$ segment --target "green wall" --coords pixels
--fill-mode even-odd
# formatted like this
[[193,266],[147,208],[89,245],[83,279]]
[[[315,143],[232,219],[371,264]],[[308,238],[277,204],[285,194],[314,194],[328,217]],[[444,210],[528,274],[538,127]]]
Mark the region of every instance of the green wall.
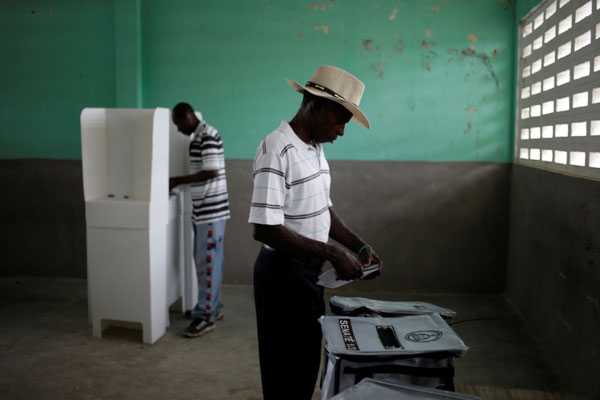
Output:
[[373,123],[371,132],[351,123],[344,138],[326,148],[330,159],[511,162],[512,158],[515,5],[510,0],[485,0],[323,1],[207,0],[203,1],[121,0],[116,2],[98,1],[10,1],[2,8],[0,50],[10,61],[0,66],[3,85],[0,143],[0,157],[80,158],[79,111],[86,106],[172,107],[177,101],[187,101],[202,111],[206,119],[220,130],[225,142],[227,158],[251,159],[260,139],[294,114],[301,97],[286,84],[285,77],[304,83],[318,64],[332,64],[347,69],[367,84],[361,107]]
[[115,107],[115,62],[114,11],[112,1],[59,0],[45,1],[21,0],[2,0],[0,16],[0,53],[2,57],[0,68],[0,158],[80,158],[79,114],[85,106]]
[[519,0],[516,5],[516,20],[517,24],[523,18],[535,7],[543,0]]

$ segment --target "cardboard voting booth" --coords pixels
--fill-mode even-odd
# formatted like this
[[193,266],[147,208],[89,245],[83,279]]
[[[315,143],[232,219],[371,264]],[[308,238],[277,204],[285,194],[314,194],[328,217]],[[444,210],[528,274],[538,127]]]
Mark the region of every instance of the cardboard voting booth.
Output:
[[[193,256],[193,251],[194,247],[192,221],[191,219],[193,210],[189,185],[182,185],[177,188],[175,195],[179,196],[180,230],[180,241],[177,245],[177,249],[181,252],[181,257],[178,261],[179,268],[179,275],[180,295],[182,300],[181,307],[183,312],[191,310],[196,306],[198,293],[196,271]],[[176,177],[190,174],[189,151],[189,146],[192,138],[179,132],[177,127],[169,118],[169,138],[170,142],[169,147],[169,177]],[[195,112],[197,118],[202,121],[202,114],[199,112]]]
[[167,231],[169,207],[168,186],[169,162],[169,110],[164,108],[148,109],[125,109],[85,108],[81,114],[82,159],[87,232],[87,260],[89,311],[95,337],[101,337],[103,329],[112,324],[142,324],[144,342],[153,343],[161,337],[169,323],[167,301]]
[[[167,271],[167,279],[166,283],[167,289],[167,305],[172,307],[183,295],[183,287],[184,283],[183,279],[184,265],[183,236],[184,232],[183,227],[183,202],[184,198],[182,193],[177,191],[173,193],[169,194],[169,206],[167,232],[167,261],[166,265]],[[185,311],[182,306],[180,311]]]
[[328,399],[368,377],[394,383],[412,384],[439,389],[454,390],[453,381],[454,371],[453,358],[463,356],[468,348],[439,314],[428,314],[393,318],[330,316],[323,316],[320,320],[325,341],[325,351],[322,384],[321,399]]
[[362,400],[366,399],[389,400],[484,400],[480,397],[458,393],[412,385],[393,384],[388,382],[367,378],[359,383],[345,390],[332,398],[332,400]]
[[407,302],[385,301],[356,297],[333,296],[330,300],[330,307],[332,312],[336,315],[373,317],[393,317],[439,313],[445,320],[450,320],[456,315],[455,311],[424,302]]
[[[184,288],[184,269],[185,265],[184,238],[184,222],[183,217],[185,196],[179,187],[169,193],[169,206],[167,236],[167,303],[170,306],[177,302],[183,296]],[[169,115],[169,178],[184,175],[186,174],[185,163],[185,136],[178,132]],[[181,307],[183,312],[183,301]]]

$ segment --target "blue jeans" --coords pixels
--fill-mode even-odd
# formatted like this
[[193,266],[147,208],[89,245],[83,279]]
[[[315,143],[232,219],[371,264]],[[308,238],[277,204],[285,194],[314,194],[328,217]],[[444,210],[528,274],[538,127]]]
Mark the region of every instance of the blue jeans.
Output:
[[201,318],[212,322],[218,314],[222,311],[223,305],[221,302],[221,286],[223,277],[224,265],[224,238],[226,223],[226,219],[206,224],[193,224],[194,236],[194,256],[198,285],[198,301],[192,312],[192,318]]

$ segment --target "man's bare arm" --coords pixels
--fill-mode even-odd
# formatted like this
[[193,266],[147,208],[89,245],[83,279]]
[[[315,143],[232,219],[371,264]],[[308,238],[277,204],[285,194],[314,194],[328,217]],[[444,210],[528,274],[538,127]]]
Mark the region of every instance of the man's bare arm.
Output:
[[330,215],[331,219],[331,225],[329,235],[330,237],[350,250],[355,253],[359,253],[358,252],[362,246],[366,245],[366,242],[365,242],[346,226],[344,222],[337,215],[334,211],[333,208],[329,208]]
[[218,177],[220,171],[216,170],[209,170],[205,171],[201,171],[195,174],[182,176],[178,177],[173,177],[169,179],[169,190],[170,190],[177,186],[184,184],[197,183],[202,182]]
[[[349,228],[345,224],[339,216],[334,212],[333,208],[330,208],[331,224],[329,236],[336,241],[355,253],[360,253],[360,261],[363,266],[368,266],[372,264],[379,264],[379,273],[381,273],[383,269],[383,263],[379,256],[374,252],[372,248]],[[371,278],[375,276],[372,274]]]
[[293,255],[302,256],[311,255],[320,257],[331,262],[332,265],[338,274],[339,278],[348,280],[360,278],[362,274],[361,266],[357,259],[349,253],[340,247],[308,238],[297,233],[289,229],[282,225],[270,225],[254,224],[254,239],[280,251]]

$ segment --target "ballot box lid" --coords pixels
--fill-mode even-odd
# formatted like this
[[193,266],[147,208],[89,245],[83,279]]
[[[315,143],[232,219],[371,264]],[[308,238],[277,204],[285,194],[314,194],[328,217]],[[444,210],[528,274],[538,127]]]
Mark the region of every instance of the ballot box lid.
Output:
[[366,378],[357,384],[341,392],[329,400],[358,400],[366,399],[389,400],[444,400],[448,399],[453,400],[483,400],[483,398],[470,395],[413,385],[401,384],[395,384],[370,378]]
[[437,353],[446,353],[456,356],[463,356],[468,348],[460,338],[439,314],[431,314],[390,318],[368,317],[324,316],[319,319],[325,340],[325,347],[328,352],[337,355],[360,356],[404,356]]
[[340,315],[348,315],[353,316],[371,313],[377,314],[381,316],[391,316],[416,315],[437,313],[446,319],[450,319],[457,315],[455,311],[432,304],[418,301],[386,301],[356,297],[333,296],[330,300],[330,307],[333,313]]

